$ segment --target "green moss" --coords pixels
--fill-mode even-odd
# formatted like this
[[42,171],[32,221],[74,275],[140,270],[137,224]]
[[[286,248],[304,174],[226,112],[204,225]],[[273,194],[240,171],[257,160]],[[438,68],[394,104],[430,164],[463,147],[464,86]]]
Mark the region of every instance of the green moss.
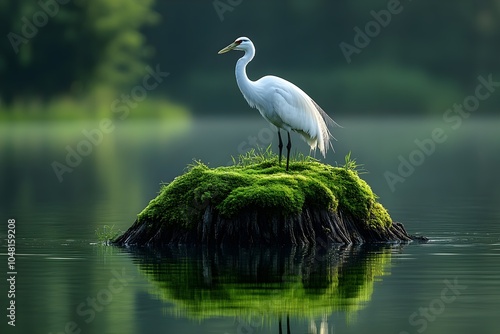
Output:
[[201,219],[206,207],[210,204],[221,215],[227,218],[232,218],[253,209],[266,210],[270,212],[277,212],[286,217],[297,215],[306,207],[333,211],[340,209],[373,228],[390,227],[391,218],[385,209],[376,201],[376,197],[367,183],[361,179],[355,170],[344,167],[335,167],[323,164],[313,159],[292,159],[288,173],[283,166],[279,166],[277,156],[267,153],[265,155],[253,153],[253,157],[247,154],[239,159],[234,166],[210,168],[200,162],[191,165],[186,173],[176,178],[171,182],[163,186],[160,193],[139,215],[139,221],[145,220],[157,224],[179,224],[187,228],[194,222]]

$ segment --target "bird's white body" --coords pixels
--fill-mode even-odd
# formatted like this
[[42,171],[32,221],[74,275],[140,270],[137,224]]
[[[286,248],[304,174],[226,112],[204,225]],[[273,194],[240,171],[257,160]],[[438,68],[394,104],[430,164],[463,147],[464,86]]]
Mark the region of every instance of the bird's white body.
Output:
[[336,124],[307,94],[298,87],[290,82],[275,76],[266,76],[256,81],[251,81],[246,74],[246,66],[253,58],[255,54],[255,48],[252,42],[247,37],[241,37],[218,53],[222,53],[232,50],[241,50],[246,53],[237,61],[235,72],[238,86],[244,97],[250,106],[259,110],[263,117],[278,128],[299,133],[312,149],[318,148],[324,157],[330,145],[330,141],[332,137],[327,123]]

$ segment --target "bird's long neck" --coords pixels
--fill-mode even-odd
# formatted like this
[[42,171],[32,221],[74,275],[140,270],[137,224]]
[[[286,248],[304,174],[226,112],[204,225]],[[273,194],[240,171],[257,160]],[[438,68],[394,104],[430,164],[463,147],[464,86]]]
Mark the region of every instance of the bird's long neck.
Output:
[[252,105],[253,103],[250,102],[249,98],[251,98],[252,87],[253,83],[248,77],[246,73],[246,67],[248,63],[252,60],[255,54],[255,50],[253,48],[245,52],[244,56],[239,59],[236,64],[235,73],[238,86],[248,103]]

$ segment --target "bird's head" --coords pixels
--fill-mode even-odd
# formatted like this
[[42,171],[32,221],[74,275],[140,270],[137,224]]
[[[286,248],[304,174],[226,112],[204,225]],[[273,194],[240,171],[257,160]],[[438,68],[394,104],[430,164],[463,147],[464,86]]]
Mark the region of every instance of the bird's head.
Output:
[[253,48],[253,44],[251,40],[249,38],[245,37],[239,37],[232,43],[219,51],[218,54],[222,54],[227,52],[233,50],[247,51]]

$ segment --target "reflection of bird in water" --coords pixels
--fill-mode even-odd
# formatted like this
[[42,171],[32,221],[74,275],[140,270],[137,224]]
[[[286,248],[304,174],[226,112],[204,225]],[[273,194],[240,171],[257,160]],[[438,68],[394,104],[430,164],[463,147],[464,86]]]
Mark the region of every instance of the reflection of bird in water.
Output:
[[[328,315],[324,314],[321,321],[320,326],[319,333],[315,322],[311,317],[309,325],[308,334],[327,334],[329,333],[327,316]],[[287,330],[286,334],[291,334],[290,329],[290,323],[289,316],[287,313],[286,320]],[[280,316],[278,320],[279,330],[279,334],[283,334],[282,323],[281,317]],[[334,334],[333,327],[332,328],[331,334]]]
[[[287,334],[290,334],[290,327],[289,316],[288,313],[286,318],[287,320]],[[279,317],[279,334],[280,334],[284,333],[282,331],[282,326],[281,317]]]
[[[320,327],[319,333],[318,332],[314,319],[311,319],[310,322],[308,332],[308,334],[323,334],[328,334],[328,325],[327,318],[326,314],[324,315],[323,315]],[[333,329],[332,332],[331,334],[333,334]]]

